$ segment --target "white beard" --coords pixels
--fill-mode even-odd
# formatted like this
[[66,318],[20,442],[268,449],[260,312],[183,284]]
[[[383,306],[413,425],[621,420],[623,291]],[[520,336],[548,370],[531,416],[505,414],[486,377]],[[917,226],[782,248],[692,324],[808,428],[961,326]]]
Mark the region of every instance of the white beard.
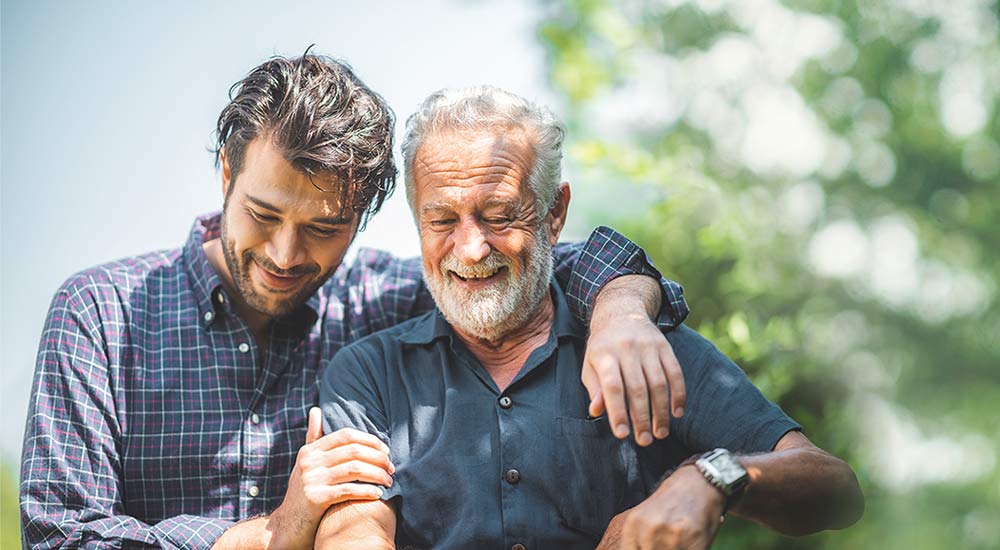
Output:
[[[515,278],[511,269],[512,260],[495,250],[474,266],[464,266],[450,253],[441,260],[440,268],[441,276],[430,275],[424,268],[424,279],[438,307],[451,325],[478,338],[494,341],[524,324],[536,313],[548,289],[553,267],[551,248],[544,228],[540,228],[535,234],[521,278]],[[468,275],[490,275],[502,267],[508,268],[503,278],[483,289],[471,292],[457,287],[448,272],[453,272],[464,277]]]

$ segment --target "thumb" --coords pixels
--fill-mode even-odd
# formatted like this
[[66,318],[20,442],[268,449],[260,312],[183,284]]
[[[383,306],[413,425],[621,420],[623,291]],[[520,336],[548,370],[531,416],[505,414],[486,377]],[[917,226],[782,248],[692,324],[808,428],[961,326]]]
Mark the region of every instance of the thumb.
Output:
[[308,418],[308,424],[306,436],[306,444],[309,444],[321,438],[322,436],[322,410],[318,407],[313,407],[309,409]]

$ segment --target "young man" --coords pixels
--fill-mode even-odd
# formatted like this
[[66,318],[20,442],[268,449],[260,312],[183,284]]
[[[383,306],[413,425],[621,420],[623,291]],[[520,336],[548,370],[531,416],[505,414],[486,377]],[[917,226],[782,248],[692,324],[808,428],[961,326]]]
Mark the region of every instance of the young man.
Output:
[[316,548],[470,548],[549,549],[621,548],[702,550],[708,548],[727,509],[791,536],[850,525],[859,517],[864,503],[851,467],[810,443],[799,426],[759,392],[739,368],[702,337],[684,326],[668,334],[690,388],[688,414],[675,420],[669,437],[644,447],[614,438],[607,419],[588,416],[588,395],[577,382],[583,364],[585,329],[571,317],[563,292],[551,280],[551,250],[564,224],[570,199],[569,186],[558,179],[562,126],[547,110],[492,87],[434,93],[409,120],[403,148],[408,195],[420,234],[424,274],[438,309],[343,348],[330,363],[321,381],[320,399],[329,427],[362,429],[386,442],[397,468],[380,501],[343,503],[328,511],[317,534]]
[[[353,237],[393,189],[396,172],[392,158],[393,117],[385,103],[341,63],[309,54],[297,59],[274,58],[254,69],[240,82],[218,120],[218,152],[222,170],[223,212],[197,219],[182,249],[134,257],[90,269],[71,277],[55,294],[41,340],[23,450],[21,504],[25,541],[30,547],[309,548],[322,513],[331,505],[349,499],[375,499],[381,492],[370,483],[389,483],[390,464],[384,446],[370,435],[348,430],[322,436],[315,419],[307,431],[307,410],[317,402],[317,366],[347,343],[430,309],[432,302],[422,283],[419,260],[399,261],[381,252],[361,252],[355,265],[340,266]],[[592,328],[597,343],[592,376],[618,382],[591,386],[599,410],[602,397],[623,425],[626,421],[622,386],[628,386],[637,438],[647,443],[664,432],[667,409],[665,390],[646,396],[646,376],[659,388],[669,376],[677,398],[682,388],[669,347],[642,313],[658,313],[660,295],[666,295],[660,326],[675,326],[687,314],[678,285],[638,276],[614,279],[597,301]],[[638,248],[612,232],[600,230],[584,245],[557,248],[558,276],[586,318],[602,285],[622,274],[658,275]],[[645,303],[621,288],[631,285],[647,291]],[[627,316],[619,323],[604,322],[617,307]]]

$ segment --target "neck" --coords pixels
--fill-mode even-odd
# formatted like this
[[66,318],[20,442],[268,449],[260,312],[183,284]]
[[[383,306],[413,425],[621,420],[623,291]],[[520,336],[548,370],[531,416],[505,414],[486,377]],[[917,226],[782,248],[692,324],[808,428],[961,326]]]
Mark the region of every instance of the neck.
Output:
[[266,339],[266,335],[272,321],[270,317],[259,312],[250,307],[242,298],[236,287],[235,283],[226,263],[220,239],[217,238],[204,243],[203,247],[210,264],[219,277],[232,305],[238,314],[245,322],[258,343],[258,347],[262,350]]
[[481,363],[497,384],[501,391],[511,382],[534,350],[544,345],[548,338],[554,318],[554,305],[549,292],[545,294],[534,315],[530,316],[528,323],[492,339],[479,338],[456,327],[452,327],[460,339]]

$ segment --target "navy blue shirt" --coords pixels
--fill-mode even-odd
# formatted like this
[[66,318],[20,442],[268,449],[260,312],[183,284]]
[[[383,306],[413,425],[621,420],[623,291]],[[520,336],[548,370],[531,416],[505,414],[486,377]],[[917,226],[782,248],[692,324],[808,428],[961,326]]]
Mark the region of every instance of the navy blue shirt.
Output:
[[509,386],[501,392],[485,369],[457,337],[438,309],[340,349],[326,368],[319,385],[326,432],[350,426],[376,435],[387,443],[397,471],[382,499],[394,501],[397,517],[396,544],[402,548],[509,548],[518,543],[528,548],[595,548],[613,516],[643,501],[665,472],[692,454],[720,447],[743,453],[769,451],[786,432],[800,428],[751,384],[743,371],[706,340],[684,325],[667,335],[684,373],[688,394],[686,416],[672,420],[670,437],[645,448],[613,437],[607,418],[588,419],[588,395],[580,380],[587,331],[571,316],[561,289],[552,284],[555,315],[548,342],[534,350]]

